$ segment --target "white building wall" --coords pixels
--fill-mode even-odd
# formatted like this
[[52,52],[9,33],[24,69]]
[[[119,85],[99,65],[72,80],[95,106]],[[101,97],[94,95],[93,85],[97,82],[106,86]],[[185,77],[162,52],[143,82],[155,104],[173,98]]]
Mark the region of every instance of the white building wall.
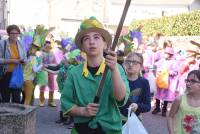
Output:
[[5,29],[7,27],[8,19],[8,15],[7,6],[8,0],[0,0],[0,29]]
[[188,8],[191,10],[195,10],[200,9],[200,0],[195,0],[194,4],[193,2],[192,5]]
[[100,0],[76,0],[51,0],[49,3],[50,16],[49,17],[49,25],[51,26],[55,26],[57,30],[62,31],[69,33],[69,36],[71,36],[75,35],[77,31],[81,21],[86,18],[89,18],[90,16],[94,16],[100,20],[102,21],[104,18],[104,1]]
[[[67,33],[71,36],[75,35],[78,29],[80,23],[83,19],[91,16],[95,16],[97,18],[101,21],[109,25],[118,25],[124,7],[125,1],[124,4],[120,4],[111,0],[9,0],[9,5],[8,3],[10,13],[9,14],[9,20],[8,24],[15,24],[35,27],[36,24],[43,24],[47,26],[55,26],[57,31],[62,31]],[[187,12],[189,10],[188,6],[180,5],[172,6],[174,5],[144,5],[134,4],[134,1],[132,1],[124,25],[128,26],[132,22],[135,20],[153,18],[162,16],[164,11],[164,15],[173,15],[179,13]],[[190,7],[192,8],[198,8],[199,5],[197,1],[197,4]]]
[[30,26],[35,27],[35,25],[39,24],[43,24],[46,26],[48,26],[48,17],[49,13],[48,6],[48,0],[9,0],[9,12],[10,10],[9,17],[9,22],[7,23],[11,24],[24,25],[25,27],[29,27]]

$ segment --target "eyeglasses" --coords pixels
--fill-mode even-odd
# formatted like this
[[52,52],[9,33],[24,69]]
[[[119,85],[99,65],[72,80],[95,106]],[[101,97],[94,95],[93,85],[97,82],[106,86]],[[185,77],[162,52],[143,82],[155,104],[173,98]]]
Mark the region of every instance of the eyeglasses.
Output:
[[11,32],[10,35],[18,35],[20,33],[17,33]]
[[191,79],[185,79],[185,83],[187,84],[191,83],[190,84],[200,83],[200,81],[197,81],[193,79],[189,80]]
[[141,64],[139,65],[143,64],[142,63],[138,61],[132,60],[134,61],[128,60],[127,61],[126,59],[125,64],[132,65],[130,64],[135,65]]

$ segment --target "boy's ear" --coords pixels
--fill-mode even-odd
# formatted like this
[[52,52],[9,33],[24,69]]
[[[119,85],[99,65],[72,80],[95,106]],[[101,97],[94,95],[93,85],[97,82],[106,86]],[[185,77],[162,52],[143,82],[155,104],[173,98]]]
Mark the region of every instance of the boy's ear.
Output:
[[109,49],[107,44],[104,40],[104,50],[105,50]]

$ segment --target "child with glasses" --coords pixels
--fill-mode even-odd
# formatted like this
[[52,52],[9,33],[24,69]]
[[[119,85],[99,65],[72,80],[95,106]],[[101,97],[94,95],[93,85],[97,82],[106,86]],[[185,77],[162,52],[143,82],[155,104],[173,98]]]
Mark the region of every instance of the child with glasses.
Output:
[[187,133],[194,134],[199,134],[200,132],[200,70],[192,70],[188,75],[186,80],[185,80],[187,92],[183,95],[179,97],[177,97],[175,101],[173,103],[169,114],[168,121],[168,126],[169,134],[189,134]]
[[[148,80],[142,77],[141,76],[140,74],[143,68],[143,58],[141,54],[133,52],[132,52],[128,54],[126,60],[125,58],[124,66],[129,83],[130,91],[130,95],[128,100],[125,106],[121,107],[120,106],[121,115],[127,117],[128,113],[128,107],[131,107],[133,112],[135,112],[137,116],[141,117],[140,114],[141,113],[147,112],[150,111],[151,107],[151,102],[150,104],[151,99],[150,94],[150,86]],[[124,122],[126,119],[127,118],[124,118]]]

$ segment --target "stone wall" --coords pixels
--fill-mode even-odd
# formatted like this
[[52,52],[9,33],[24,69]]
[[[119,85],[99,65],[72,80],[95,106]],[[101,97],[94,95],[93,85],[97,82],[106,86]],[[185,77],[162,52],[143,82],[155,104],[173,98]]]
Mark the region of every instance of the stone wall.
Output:
[[3,134],[36,134],[36,108],[32,106],[27,106],[19,104],[1,103],[0,104],[0,133]]

